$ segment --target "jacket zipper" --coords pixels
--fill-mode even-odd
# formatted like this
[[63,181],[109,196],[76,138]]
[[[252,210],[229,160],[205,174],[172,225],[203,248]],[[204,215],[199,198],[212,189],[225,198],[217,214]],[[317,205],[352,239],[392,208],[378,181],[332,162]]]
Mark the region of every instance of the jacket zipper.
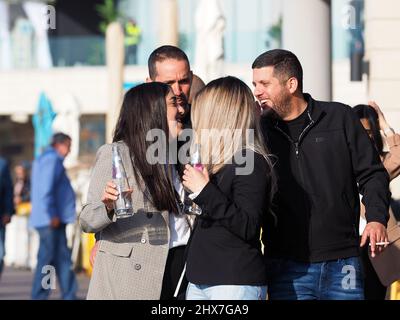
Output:
[[297,141],[296,142],[285,132],[278,126],[278,121],[275,125],[275,128],[288,139],[290,143],[291,143],[295,146],[295,150],[296,158],[299,159],[299,145],[302,139],[305,134],[315,123],[313,119],[312,119],[310,114],[307,110],[307,114],[309,118],[310,122],[303,130],[300,135]]
[[285,132],[278,126],[278,122],[276,122],[275,127],[282,134],[289,140],[289,142],[293,144],[295,148],[295,152],[297,161],[298,169],[299,170],[301,183],[304,185],[304,181],[303,172],[301,166],[299,162],[300,161],[299,154],[299,145],[303,138],[305,134],[315,123],[315,122],[312,118],[309,111],[307,109],[307,114],[310,121],[309,123],[303,130],[299,136],[298,140],[296,142]]
[[[299,136],[298,140],[296,142],[285,132],[278,126],[278,122],[276,122],[275,127],[278,131],[286,137],[290,143],[294,145],[297,162],[297,166],[299,171],[301,185],[302,183],[303,187],[305,183],[304,180],[303,171],[300,164],[299,151],[299,145],[306,132],[315,124],[315,122],[311,117],[311,116],[308,110],[307,114],[309,118],[310,122],[303,130]],[[304,195],[303,201],[306,206],[307,203],[306,196]],[[309,240],[312,244],[312,232],[310,232],[310,238]],[[310,218],[310,222],[311,224],[311,220]],[[311,228],[312,230],[312,225]]]

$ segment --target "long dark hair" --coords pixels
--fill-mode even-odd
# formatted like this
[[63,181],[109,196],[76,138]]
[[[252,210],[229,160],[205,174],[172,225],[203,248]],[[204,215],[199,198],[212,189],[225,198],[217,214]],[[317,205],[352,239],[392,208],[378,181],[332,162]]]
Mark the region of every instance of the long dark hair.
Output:
[[[141,177],[150,194],[152,203],[159,211],[166,210],[177,213],[177,206],[169,166],[165,165],[161,163],[151,164],[146,160],[146,153],[149,147],[154,141],[146,141],[147,134],[150,130],[157,129],[162,130],[166,137],[169,137],[169,132],[167,118],[167,112],[166,97],[171,90],[170,86],[157,82],[152,82],[139,85],[131,89],[125,94],[117,124],[114,133],[113,142],[122,141],[128,146],[131,156],[134,162],[133,168],[135,177],[139,183]],[[167,141],[164,152],[168,153],[168,141]]]
[[382,137],[380,133],[380,128],[378,115],[377,113],[371,106],[363,104],[359,104],[354,107],[353,110],[359,118],[360,120],[363,119],[367,119],[370,125],[373,139],[373,141],[378,152],[382,157],[383,153],[383,142]]

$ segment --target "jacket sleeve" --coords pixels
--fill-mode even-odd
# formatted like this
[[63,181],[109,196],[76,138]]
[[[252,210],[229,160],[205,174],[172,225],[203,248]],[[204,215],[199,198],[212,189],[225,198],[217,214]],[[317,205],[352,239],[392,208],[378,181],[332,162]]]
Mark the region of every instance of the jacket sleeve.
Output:
[[390,176],[390,180],[392,180],[398,176],[399,176],[400,172],[400,136],[399,134],[395,134],[391,136],[386,138],[386,141],[389,148],[389,152],[385,155],[383,162],[384,166],[388,172],[389,176]]
[[115,216],[111,220],[108,214],[105,206],[101,199],[104,190],[108,181],[112,180],[112,164],[111,145],[103,145],[98,151],[96,157],[95,164],[92,170],[87,199],[86,203],[83,206],[82,210],[78,216],[79,222],[83,231],[89,233],[95,233],[100,231],[115,221]]
[[252,240],[259,235],[263,213],[265,214],[270,182],[268,166],[264,158],[260,155],[256,154],[254,158],[254,170],[248,175],[239,175],[235,174],[235,168],[231,171],[234,176],[231,188],[231,194],[227,195],[221,191],[221,190],[216,184],[209,182],[195,199],[194,202],[202,208],[205,219],[218,220],[219,223],[238,236],[246,241]]
[[41,159],[40,166],[41,170],[39,180],[40,178],[40,186],[43,204],[45,208],[45,212],[47,212],[50,216],[52,218],[60,214],[56,212],[57,205],[56,207],[55,190],[55,186],[61,173],[63,168],[57,157],[53,154],[45,156]]
[[3,209],[0,213],[0,215],[6,214],[11,215],[14,213],[13,192],[13,185],[11,177],[11,175],[9,167],[5,161],[3,166],[2,171],[0,175],[0,180],[3,184],[2,193],[0,197],[0,201],[4,201]]
[[359,191],[363,196],[362,201],[365,206],[367,222],[378,222],[386,226],[389,218],[389,212],[388,214],[390,200],[389,181],[389,176],[382,163],[377,151],[358,118],[349,106],[345,115],[347,140],[351,155],[353,170],[359,186]]

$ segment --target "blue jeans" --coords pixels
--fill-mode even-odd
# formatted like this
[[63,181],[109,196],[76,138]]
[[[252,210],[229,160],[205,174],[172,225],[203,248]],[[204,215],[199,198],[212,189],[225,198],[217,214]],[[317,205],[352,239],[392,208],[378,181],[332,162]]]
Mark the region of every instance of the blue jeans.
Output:
[[186,293],[186,300],[266,300],[266,286],[235,285],[218,285],[214,286],[206,285],[198,285],[191,283],[189,283]]
[[[3,270],[4,263],[5,249],[5,227],[1,225],[0,224],[0,276]],[[0,223],[1,224],[1,221]]]
[[68,300],[72,300],[76,299],[77,284],[75,275],[72,269],[71,252],[68,247],[65,230],[65,225],[62,225],[56,229],[48,227],[37,228],[40,238],[40,243],[37,260],[37,267],[34,276],[32,291],[32,299],[37,300],[47,299],[52,288],[50,284],[50,280],[51,270],[54,270],[58,279],[63,299]]
[[268,286],[268,294],[270,300],[364,300],[363,275],[359,257],[348,258],[322,262],[320,263],[305,263],[282,259],[273,259],[267,260]]

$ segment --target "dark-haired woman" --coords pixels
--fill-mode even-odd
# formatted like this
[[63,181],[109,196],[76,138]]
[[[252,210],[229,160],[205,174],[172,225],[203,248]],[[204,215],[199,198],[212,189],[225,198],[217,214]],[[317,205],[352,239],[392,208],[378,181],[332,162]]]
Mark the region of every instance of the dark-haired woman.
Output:
[[[169,275],[165,274],[167,263],[170,268],[176,268],[179,275],[183,267],[183,256],[181,264],[177,263],[177,259],[171,262],[171,253],[176,248],[185,246],[190,234],[190,228],[185,216],[179,214],[174,188],[177,175],[173,167],[162,161],[153,161],[148,153],[155,140],[148,142],[151,132],[165,137],[164,155],[168,155],[168,139],[175,139],[182,129],[177,112],[176,99],[168,85],[155,82],[140,85],[128,91],[125,95],[112,143],[102,146],[98,151],[90,182],[88,198],[79,217],[80,224],[85,232],[94,232],[98,241],[98,250],[94,264],[87,299],[160,299],[165,282]],[[129,184],[132,190],[131,197],[135,214],[130,218],[117,219],[113,209],[113,203],[119,193],[112,181],[112,145],[118,145],[124,167],[127,173]],[[168,290],[173,291],[170,282]]]
[[[358,105],[353,108],[354,112],[358,115],[363,126],[366,130],[381,157],[384,166],[388,172],[391,181],[400,174],[400,135],[395,133],[393,129],[389,125],[379,107],[375,102],[371,101],[368,105]],[[370,260],[367,245],[362,252],[362,259],[364,266],[364,292],[366,300],[384,300],[386,296],[387,287],[381,283],[373,264]],[[391,209],[389,209],[390,217],[387,227],[389,240],[392,238],[392,233],[397,228],[396,224],[396,220]],[[361,202],[361,221],[360,234],[365,216],[365,208]],[[378,254],[373,260],[375,265],[377,264],[381,265],[385,263]],[[380,132],[382,132],[389,150],[388,152],[383,152],[383,140]]]

